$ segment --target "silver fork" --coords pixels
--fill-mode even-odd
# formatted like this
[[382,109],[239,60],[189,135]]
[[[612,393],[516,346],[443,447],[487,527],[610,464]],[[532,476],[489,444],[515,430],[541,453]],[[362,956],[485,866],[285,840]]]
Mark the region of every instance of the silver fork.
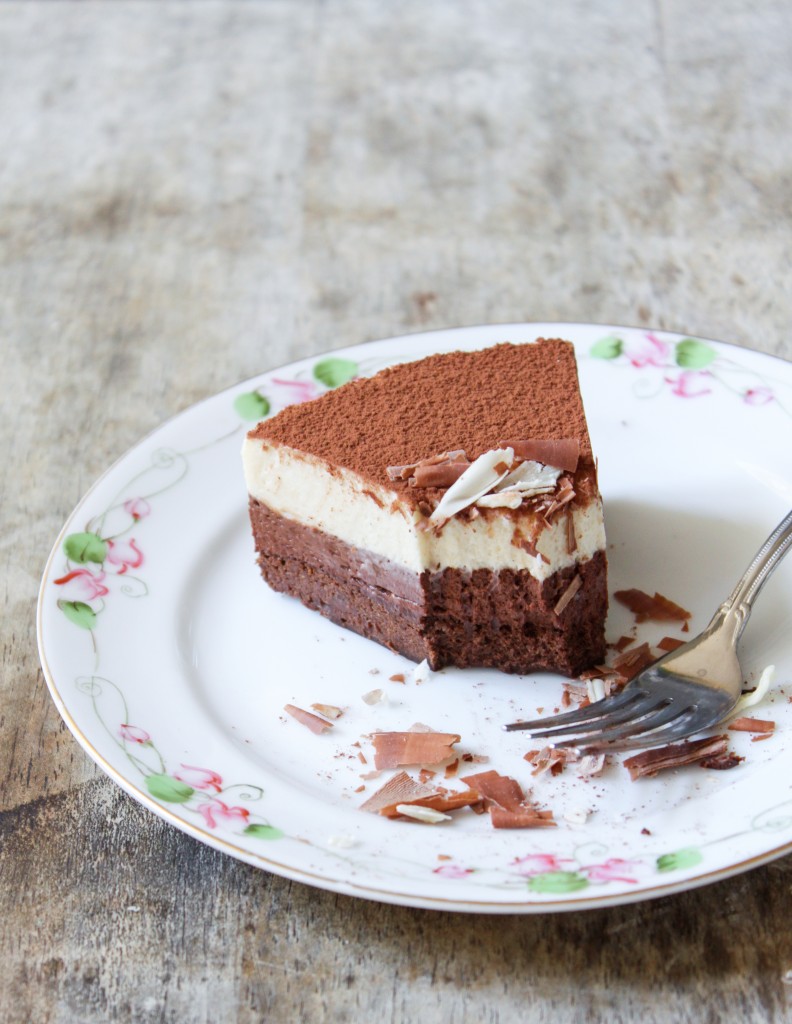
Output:
[[715,725],[733,709],[741,694],[743,677],[737,654],[737,645],[759,591],[792,546],[792,514],[791,510],[764,543],[730,596],[720,607],[705,630],[695,638],[647,667],[619,693],[595,702],[582,709],[543,720],[516,722],[503,726],[506,731],[526,730],[531,737],[547,740],[552,748],[583,748],[585,752],[616,751],[653,747],[685,738]]

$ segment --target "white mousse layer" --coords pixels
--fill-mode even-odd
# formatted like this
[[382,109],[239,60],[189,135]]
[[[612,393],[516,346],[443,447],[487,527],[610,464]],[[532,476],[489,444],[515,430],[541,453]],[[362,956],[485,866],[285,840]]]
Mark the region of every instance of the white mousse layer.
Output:
[[525,569],[541,581],[559,570],[588,559],[606,546],[601,503],[595,499],[584,508],[572,510],[577,550],[569,553],[566,516],[562,516],[538,535],[536,557],[514,543],[522,524],[511,516],[483,514],[473,520],[450,519],[439,533],[416,529],[423,517],[401,503],[394,492],[365,481],[350,471],[331,467],[324,461],[281,445],[246,437],[243,448],[243,461],[248,494],[280,515],[330,534],[353,546],[373,552],[417,573],[451,568],[466,569]]

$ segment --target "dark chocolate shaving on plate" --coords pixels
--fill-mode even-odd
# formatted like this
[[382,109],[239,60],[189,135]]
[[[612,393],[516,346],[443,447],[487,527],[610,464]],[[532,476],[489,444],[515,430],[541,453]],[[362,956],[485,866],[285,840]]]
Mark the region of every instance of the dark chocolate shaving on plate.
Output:
[[462,777],[462,781],[482,798],[486,807],[490,814],[491,823],[494,828],[521,828],[552,827],[556,825],[551,811],[543,811],[536,808],[526,797],[517,781],[510,777],[501,775],[493,770]]
[[724,756],[727,752],[727,736],[721,735],[674,745],[650,749],[625,760],[624,767],[628,769],[632,780],[652,776],[663,770],[699,763],[706,759]]
[[303,725],[310,729],[314,734],[321,734],[333,728],[332,723],[312,713],[291,704],[284,705],[285,711]]
[[659,621],[680,621],[685,622],[690,618],[691,613],[657,592],[652,596],[638,589],[634,588],[615,592],[614,597],[635,615],[637,624],[648,620]]
[[731,722],[728,726],[728,729],[734,731],[743,731],[751,733],[755,733],[768,734],[773,732],[775,728],[775,722],[770,720],[764,720],[748,717],[740,717]]
[[416,765],[436,765],[454,756],[453,745],[461,740],[459,734],[448,734],[430,731],[422,732],[408,731],[406,732],[383,732],[373,734],[372,739],[375,750],[375,767],[379,769]]

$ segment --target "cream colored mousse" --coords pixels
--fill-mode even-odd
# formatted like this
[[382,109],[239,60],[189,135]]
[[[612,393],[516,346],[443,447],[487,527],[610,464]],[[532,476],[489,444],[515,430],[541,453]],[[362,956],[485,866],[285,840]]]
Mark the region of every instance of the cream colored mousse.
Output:
[[[587,560],[606,547],[602,508],[599,497],[571,510],[576,548],[570,552],[567,516],[561,516],[538,532],[535,555],[514,543],[516,529],[523,536],[532,536],[531,523],[538,525],[538,514],[480,515],[474,518],[456,518],[453,511],[447,520],[439,506],[432,518],[441,529],[427,529],[431,522],[400,499],[397,492],[366,480],[351,471],[329,465],[324,460],[277,443],[246,437],[243,447],[243,464],[249,495],[283,517],[335,537],[356,548],[368,551],[416,573],[453,569],[527,570],[536,580],[544,580],[560,570]],[[486,453],[470,467],[471,475],[466,485],[462,479],[448,491],[445,500],[451,509],[476,504],[483,508],[515,508],[509,496],[522,485],[513,482],[514,472],[501,472],[485,487],[494,462],[511,464],[512,449]],[[542,489],[523,493],[546,493],[550,484],[543,470],[550,469],[556,480],[560,471],[534,463]]]

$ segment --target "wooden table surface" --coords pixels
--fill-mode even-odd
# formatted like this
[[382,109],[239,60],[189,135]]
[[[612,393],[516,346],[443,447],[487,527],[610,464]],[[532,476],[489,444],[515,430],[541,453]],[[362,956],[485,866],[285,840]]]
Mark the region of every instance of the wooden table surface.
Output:
[[613,0],[609,2],[524,0],[267,0],[263,2],[64,2],[0,3],[0,334],[2,377],[3,676],[0,692],[0,1020],[14,1024],[225,1021],[692,1022],[792,1020],[792,857],[697,891],[632,906],[556,916],[482,917],[384,906],[320,891],[247,867],[183,835],[129,799],[80,751],[48,696],[36,653],[34,610],[38,582],[49,548],[74,504],[108,464],[164,419],[228,384],[298,356],[419,329],[498,321],[557,320],[653,325],[792,357],[792,18],[787,0]]

